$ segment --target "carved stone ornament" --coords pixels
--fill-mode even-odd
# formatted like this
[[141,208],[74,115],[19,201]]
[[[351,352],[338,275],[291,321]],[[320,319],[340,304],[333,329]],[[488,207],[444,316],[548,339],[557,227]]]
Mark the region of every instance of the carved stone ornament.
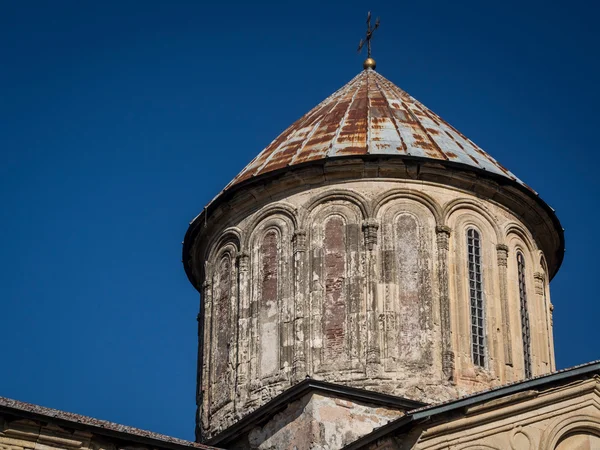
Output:
[[542,295],[544,294],[544,290],[545,276],[543,273],[539,272],[535,272],[534,274],[535,286],[535,290],[537,295]]
[[437,225],[436,228],[437,242],[438,248],[445,250],[449,250],[449,238],[451,233],[451,229],[447,226],[443,225]]
[[503,267],[507,267],[508,255],[508,251],[509,251],[508,247],[504,244],[498,244],[496,248],[497,250],[497,255],[498,265]]
[[377,233],[379,228],[379,224],[377,220],[372,218],[364,220],[362,226],[365,238],[365,243],[368,249],[368,250],[372,250],[377,243]]
[[307,234],[305,230],[298,230],[294,233],[293,238],[293,249],[294,253],[298,252],[302,252],[306,251],[307,247]]
[[241,252],[237,254],[237,259],[238,267],[240,271],[244,272],[248,271],[249,267],[249,254],[245,252]]

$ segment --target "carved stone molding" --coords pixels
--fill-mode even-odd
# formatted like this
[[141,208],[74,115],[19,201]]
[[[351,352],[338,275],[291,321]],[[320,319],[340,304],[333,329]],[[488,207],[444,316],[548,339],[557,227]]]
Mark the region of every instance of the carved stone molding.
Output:
[[451,229],[447,226],[443,225],[437,225],[436,228],[437,244],[439,249],[444,250],[449,250],[449,238],[451,233]]
[[508,253],[509,249],[507,245],[503,244],[498,244],[496,247],[497,250],[497,254],[498,266],[505,267],[507,267],[508,255]]
[[304,321],[307,311],[306,297],[308,287],[307,283],[309,278],[307,258],[306,254],[308,247],[306,230],[300,229],[294,232],[292,240],[294,260],[294,311],[293,334],[292,377],[295,382],[301,381],[306,374],[307,370],[307,356],[306,341],[305,337],[309,335],[309,321]]
[[454,352],[452,351],[451,332],[450,298],[449,289],[448,259],[449,241],[451,230],[448,226],[440,225],[436,227],[438,251],[439,283],[440,295],[440,311],[442,334],[442,369],[445,377],[449,380],[453,380],[454,366]]
[[535,287],[535,291],[537,295],[543,296],[544,294],[544,290],[545,276],[543,273],[539,272],[535,272],[534,275]]
[[247,272],[249,269],[249,254],[245,252],[241,252],[237,254],[237,261],[238,267],[240,272]]
[[304,230],[297,230],[293,236],[293,252],[295,253],[299,252],[303,252],[307,250],[307,232]]
[[371,218],[363,221],[362,228],[364,233],[365,239],[365,243],[368,249],[368,250],[372,250],[377,243],[377,233],[379,228],[379,224],[377,220]]
[[501,310],[502,318],[503,345],[505,364],[509,366],[513,366],[513,363],[510,316],[508,304],[508,280],[507,276],[508,255],[509,249],[507,245],[503,244],[499,244],[496,246],[497,254],[497,262],[499,271],[500,293]]

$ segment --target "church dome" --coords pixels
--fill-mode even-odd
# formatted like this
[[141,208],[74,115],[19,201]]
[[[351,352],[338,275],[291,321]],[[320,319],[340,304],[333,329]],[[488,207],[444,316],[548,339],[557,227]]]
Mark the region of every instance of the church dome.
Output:
[[344,86],[319,104],[285,130],[238,174],[228,186],[228,188],[251,178],[284,168],[327,158],[348,157],[362,155],[372,155],[408,157],[452,163],[502,176],[523,185],[519,179],[473,142],[421,103],[378,73],[369,69],[363,71]]
[[438,402],[549,372],[554,369],[551,307],[548,283],[560,267],[564,250],[563,230],[553,210],[539,196],[483,150],[434,113],[369,67],[293,124],[260,153],[191,223],[183,242],[183,263],[190,281],[200,293],[197,433],[204,439],[216,438],[236,422],[308,377],[353,388],[425,402]]

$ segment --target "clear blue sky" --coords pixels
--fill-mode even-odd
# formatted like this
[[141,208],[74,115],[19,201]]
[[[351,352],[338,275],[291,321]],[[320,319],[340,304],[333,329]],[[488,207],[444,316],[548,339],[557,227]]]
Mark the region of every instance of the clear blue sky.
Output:
[[355,54],[369,8],[382,19],[373,46],[379,71],[462,131],[540,193],[555,208],[566,230],[567,253],[562,269],[552,283],[557,363],[560,369],[600,357],[597,334],[600,300],[598,293],[598,177],[597,168],[600,85],[598,15],[597,3],[580,1],[428,2],[264,2],[131,1],[3,1],[0,10],[0,215],[1,257],[0,262],[0,395],[114,421],[188,439],[193,439],[198,296],[187,280],[180,262],[181,242],[189,222],[242,167],[287,126],[359,72],[363,57]]

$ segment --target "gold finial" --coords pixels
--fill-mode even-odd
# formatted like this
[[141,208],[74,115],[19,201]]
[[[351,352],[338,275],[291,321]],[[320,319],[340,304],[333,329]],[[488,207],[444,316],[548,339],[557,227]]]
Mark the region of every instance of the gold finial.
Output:
[[367,21],[367,29],[366,38],[361,40],[358,47],[358,52],[360,53],[365,43],[367,43],[367,59],[363,62],[363,67],[365,70],[370,69],[376,69],[376,64],[375,60],[371,56],[371,41],[374,31],[379,27],[380,23],[379,16],[376,20],[375,24],[373,28],[371,26],[371,12],[368,12]]

